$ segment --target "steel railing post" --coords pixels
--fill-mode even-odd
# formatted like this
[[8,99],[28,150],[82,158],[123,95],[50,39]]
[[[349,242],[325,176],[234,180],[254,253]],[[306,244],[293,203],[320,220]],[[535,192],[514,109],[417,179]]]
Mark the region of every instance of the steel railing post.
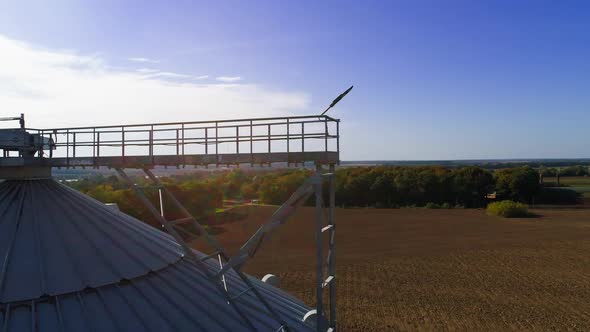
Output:
[[69,169],[70,164],[69,161],[69,130],[66,130],[66,164]]
[[122,152],[122,157],[123,165],[125,162],[125,128],[123,125],[121,128],[121,145],[122,149],[121,154]]
[[93,164],[96,163],[96,128],[93,128],[93,139],[92,143],[93,149]]
[[182,135],[181,133],[182,139],[182,159],[183,167],[184,167],[186,163],[185,156],[185,127],[184,122],[181,126]]
[[254,121],[250,120],[250,128],[249,132],[250,136],[249,138],[250,142],[250,155],[251,165],[252,167],[254,163],[253,150],[253,122]]
[[215,122],[215,145],[216,163],[216,167],[220,166],[219,165],[219,153],[218,149],[219,145],[218,126],[218,122]]
[[287,140],[287,165],[289,168],[290,164],[290,127],[290,120],[291,119],[287,118]]
[[179,138],[180,136],[179,129],[176,129],[176,156],[178,157],[180,153],[180,146],[179,142],[180,144]]
[[236,126],[236,154],[239,154],[239,126]]
[[154,163],[154,152],[153,148],[154,140],[154,133],[153,131],[154,127],[153,124],[150,128],[149,135],[149,153],[150,161],[153,166]]
[[100,132],[97,132],[97,136],[96,149],[96,157],[99,158],[100,156]]
[[75,158],[76,158],[76,132],[73,132],[73,136],[72,151],[72,157]]

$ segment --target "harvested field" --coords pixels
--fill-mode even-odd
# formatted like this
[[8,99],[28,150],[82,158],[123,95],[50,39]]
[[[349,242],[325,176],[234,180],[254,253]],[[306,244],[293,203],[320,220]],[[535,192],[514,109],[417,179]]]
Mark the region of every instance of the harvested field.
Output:
[[[381,210],[375,209],[337,209],[337,259],[338,319],[340,331],[453,330],[590,330],[590,210],[532,210],[541,217],[524,219],[505,219],[487,216],[483,210],[436,210],[414,209]],[[277,231],[262,248],[255,259],[247,265],[246,271],[260,277],[266,273],[275,273],[283,279],[281,287],[310,303],[314,303],[314,275],[313,208],[304,208],[286,225]],[[241,207],[249,218],[219,226],[227,229],[217,237],[231,250],[236,250],[273,211],[275,207]]]

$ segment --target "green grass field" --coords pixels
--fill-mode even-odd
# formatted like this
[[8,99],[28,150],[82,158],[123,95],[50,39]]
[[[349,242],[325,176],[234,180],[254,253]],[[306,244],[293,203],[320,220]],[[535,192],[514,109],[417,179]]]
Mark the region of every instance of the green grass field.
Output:
[[[570,189],[574,190],[580,193],[585,197],[590,198],[590,177],[560,177],[560,184],[565,185]],[[549,178],[545,178],[543,183],[549,184],[551,183],[556,184],[557,182],[556,178],[553,177]]]

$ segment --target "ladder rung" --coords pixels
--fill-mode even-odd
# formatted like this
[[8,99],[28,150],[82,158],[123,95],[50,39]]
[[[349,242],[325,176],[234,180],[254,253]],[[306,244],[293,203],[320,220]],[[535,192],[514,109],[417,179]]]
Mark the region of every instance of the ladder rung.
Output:
[[328,285],[334,280],[334,276],[330,276],[327,278],[326,279],[322,285],[322,288],[326,287]]
[[195,220],[191,217],[185,217],[187,218],[182,218],[175,220],[169,222],[173,225],[183,224],[181,223],[189,222]]
[[331,225],[328,225],[322,228],[321,231],[322,233],[331,229],[334,227],[334,224],[329,224]]

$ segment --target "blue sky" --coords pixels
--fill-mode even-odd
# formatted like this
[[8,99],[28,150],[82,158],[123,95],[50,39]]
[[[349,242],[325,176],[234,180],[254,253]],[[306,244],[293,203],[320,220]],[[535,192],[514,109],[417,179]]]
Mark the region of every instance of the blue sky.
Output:
[[80,124],[154,121],[318,113],[336,96],[353,83],[356,87],[331,113],[343,120],[342,159],[397,159],[565,158],[590,157],[588,130],[590,120],[590,5],[582,1],[215,1],[56,1],[14,1],[0,2],[0,59],[9,59],[0,70],[0,102],[14,113],[27,112],[30,124]]

